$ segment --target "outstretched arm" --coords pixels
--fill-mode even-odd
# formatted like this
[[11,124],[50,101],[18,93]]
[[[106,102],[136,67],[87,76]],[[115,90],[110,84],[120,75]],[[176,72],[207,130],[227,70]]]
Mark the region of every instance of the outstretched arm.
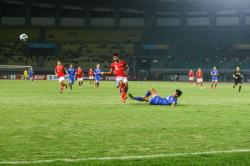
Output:
[[112,75],[113,73],[113,69],[109,69],[111,70],[108,72],[99,72],[103,75]]

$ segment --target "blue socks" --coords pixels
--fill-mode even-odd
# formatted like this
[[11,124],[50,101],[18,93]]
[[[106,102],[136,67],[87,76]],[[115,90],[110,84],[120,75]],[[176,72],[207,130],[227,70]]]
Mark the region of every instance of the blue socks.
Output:
[[134,97],[134,100],[140,101],[144,101],[144,98],[142,97]]
[[151,92],[149,91],[148,90],[145,96],[148,97],[151,95]]
[[[134,100],[141,101],[145,101],[144,97],[134,97]],[[149,97],[151,94],[150,90],[149,92],[148,90],[147,93],[146,92],[145,97]]]

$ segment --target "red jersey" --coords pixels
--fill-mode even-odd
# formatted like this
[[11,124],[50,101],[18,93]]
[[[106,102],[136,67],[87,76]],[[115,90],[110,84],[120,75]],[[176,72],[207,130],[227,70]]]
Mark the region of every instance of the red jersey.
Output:
[[91,72],[90,69],[88,73],[89,77],[95,76],[94,75],[93,69]]
[[189,72],[188,75],[188,77],[194,77],[194,72]]
[[201,78],[203,77],[203,73],[202,72],[198,72],[197,70],[196,75],[196,77],[200,79]]
[[63,65],[59,65],[61,66],[57,66],[55,67],[55,71],[56,73],[58,78],[63,77],[65,74],[65,69]]
[[115,77],[125,77],[127,76],[126,72],[127,68],[127,65],[125,61],[121,61],[117,62],[113,62],[111,65],[111,70],[112,68],[114,75],[115,73]]
[[81,69],[77,69],[76,72],[76,77],[79,78],[83,78],[83,70]]

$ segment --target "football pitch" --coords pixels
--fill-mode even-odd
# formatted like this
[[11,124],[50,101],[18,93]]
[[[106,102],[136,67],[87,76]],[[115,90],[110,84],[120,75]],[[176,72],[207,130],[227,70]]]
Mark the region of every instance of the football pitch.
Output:
[[182,90],[183,94],[178,101],[178,106],[174,107],[166,106],[153,106],[146,103],[142,103],[128,99],[127,103],[123,104],[120,99],[118,90],[113,81],[102,81],[99,90],[85,81],[82,90],[75,85],[72,91],[68,89],[60,95],[57,81],[37,81],[33,83],[25,81],[14,81],[0,80],[0,165],[46,165],[50,166],[61,165],[180,165],[250,165],[250,85],[244,83],[241,93],[232,88],[232,83],[219,84],[217,90],[211,90],[207,82],[203,90],[187,83],[129,81],[129,92],[135,95],[143,96],[148,89],[152,87],[156,88],[162,97],[170,95],[177,88]]

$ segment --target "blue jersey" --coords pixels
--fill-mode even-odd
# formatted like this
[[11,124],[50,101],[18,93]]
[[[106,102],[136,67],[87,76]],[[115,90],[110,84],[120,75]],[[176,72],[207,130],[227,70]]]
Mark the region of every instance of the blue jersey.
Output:
[[69,80],[70,82],[74,82],[75,78],[76,69],[72,68],[68,68],[67,73],[68,71]]
[[33,75],[34,74],[32,69],[29,69],[28,73],[29,77],[32,77]]
[[76,69],[73,68],[69,68],[67,72],[68,72],[69,77],[75,77]]
[[96,80],[100,80],[101,78],[101,70],[99,69],[95,69],[94,72],[95,78]]
[[177,98],[173,96],[169,96],[165,98],[161,98],[160,96],[155,96],[149,100],[149,103],[152,105],[168,105],[177,104]]
[[218,80],[218,71],[216,70],[212,70],[211,73],[212,81]]

